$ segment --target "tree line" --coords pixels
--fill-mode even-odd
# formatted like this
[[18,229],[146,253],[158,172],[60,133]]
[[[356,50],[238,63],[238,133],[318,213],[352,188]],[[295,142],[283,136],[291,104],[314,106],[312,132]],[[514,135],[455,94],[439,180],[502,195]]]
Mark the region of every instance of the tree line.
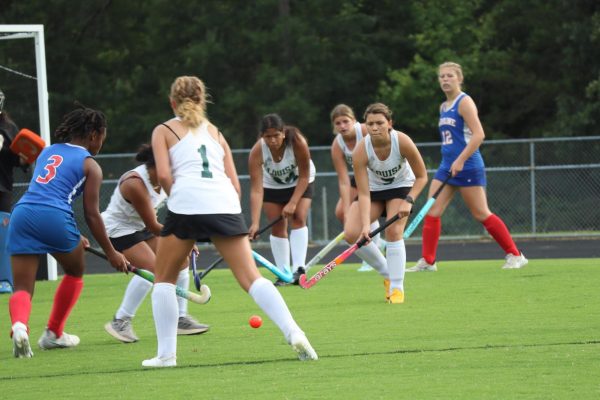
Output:
[[[600,118],[600,3],[595,0],[337,0],[204,0],[199,2],[176,0],[91,0],[80,2],[57,0],[3,0],[0,24],[44,24],[51,125],[52,129],[76,101],[105,111],[109,122],[109,135],[104,152],[131,152],[148,139],[154,126],[172,115],[167,99],[170,82],[178,75],[197,75],[206,82],[211,99],[207,115],[225,133],[233,147],[248,147],[256,140],[258,119],[265,113],[278,112],[287,122],[298,126],[313,145],[331,144],[330,110],[339,102],[352,106],[360,120],[367,104],[381,100],[394,110],[394,125],[418,141],[436,141],[438,107],[443,98],[437,82],[437,65],[450,59],[463,65],[466,91],[475,99],[488,138],[507,138],[592,135],[599,134]],[[38,127],[36,82],[0,68],[0,87],[7,96],[6,108],[20,126]],[[20,40],[0,40],[0,65],[35,76],[33,44]]]

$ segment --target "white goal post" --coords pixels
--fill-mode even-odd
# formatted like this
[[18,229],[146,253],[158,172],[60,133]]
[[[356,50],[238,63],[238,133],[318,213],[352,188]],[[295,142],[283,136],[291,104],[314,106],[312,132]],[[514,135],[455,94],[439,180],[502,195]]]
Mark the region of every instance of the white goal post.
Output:
[[[0,25],[0,40],[27,39],[34,39],[36,63],[36,75],[38,98],[40,133],[47,145],[51,145],[49,118],[48,93],[47,84],[46,65],[44,29],[43,25]],[[47,263],[49,280],[57,280],[57,267],[56,260],[48,254]]]

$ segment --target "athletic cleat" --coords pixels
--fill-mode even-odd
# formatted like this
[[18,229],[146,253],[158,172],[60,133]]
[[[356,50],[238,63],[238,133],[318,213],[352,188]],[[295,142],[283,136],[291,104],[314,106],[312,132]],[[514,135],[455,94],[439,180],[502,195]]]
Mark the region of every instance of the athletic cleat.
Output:
[[300,361],[318,360],[318,356],[317,354],[310,344],[304,333],[300,332],[291,335],[290,343],[293,349],[297,354]]
[[125,343],[131,343],[136,342],[139,340],[132,328],[132,322],[131,318],[126,317],[121,319],[114,318],[111,322],[106,323],[104,327],[105,331],[118,340]]
[[19,358],[31,358],[33,355],[30,344],[26,326],[24,324],[17,322],[13,327],[12,333],[13,347],[13,353],[14,357]]
[[360,272],[368,272],[373,270],[373,266],[372,268],[370,265],[363,261],[362,265],[361,266],[357,271]]
[[383,282],[385,290],[385,295],[386,301],[389,300],[390,294],[390,280],[386,278]]
[[506,261],[504,265],[503,264],[502,269],[519,269],[525,266],[528,262],[528,261],[522,253],[521,254],[517,256],[509,253],[505,256]]
[[183,316],[178,318],[178,324],[177,335],[190,335],[201,334],[207,332],[211,326],[200,323],[193,318],[189,316]]
[[400,304],[404,303],[405,295],[404,297],[404,292],[403,292],[396,288],[394,288],[389,296],[388,301],[389,304]]
[[299,280],[300,276],[306,273],[306,272],[304,267],[298,267],[296,271],[293,274],[293,284],[295,285],[299,285]]
[[142,364],[143,367],[152,367],[156,368],[167,367],[175,367],[176,365],[176,358],[174,355],[173,357],[166,359],[164,359],[157,357],[143,361]]
[[406,272],[436,272],[437,268],[436,263],[432,264],[427,263],[424,258],[420,258],[415,266],[406,269]]
[[48,350],[58,348],[68,348],[77,346],[80,342],[79,337],[75,335],[71,335],[64,332],[60,337],[56,337],[55,333],[46,328],[44,332],[38,341],[39,347],[44,350]]

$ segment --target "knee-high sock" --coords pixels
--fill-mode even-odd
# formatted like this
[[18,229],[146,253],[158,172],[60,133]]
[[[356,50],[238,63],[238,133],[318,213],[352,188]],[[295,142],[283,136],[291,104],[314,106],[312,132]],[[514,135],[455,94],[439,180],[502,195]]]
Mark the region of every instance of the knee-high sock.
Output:
[[79,297],[83,287],[83,281],[82,277],[76,277],[69,275],[64,275],[64,276],[56,291],[52,309],[47,325],[49,330],[55,333],[56,337],[62,336],[64,326],[69,315]]
[[436,255],[439,238],[441,234],[441,218],[439,217],[426,216],[424,220],[424,224],[422,234],[422,256],[428,264],[434,264],[436,259]]
[[[189,291],[189,284],[190,280],[188,267],[180,272],[177,279],[176,285]],[[186,316],[188,312],[188,300],[182,297],[177,296],[177,301],[179,310],[178,317]]]
[[396,288],[404,292],[404,286],[403,286],[406,262],[406,253],[404,240],[398,240],[400,241],[388,242],[386,255],[389,272],[390,286],[391,289]]
[[300,267],[304,267],[306,262],[306,258],[308,242],[308,229],[305,225],[304,227],[296,229],[292,229],[290,232],[290,238],[291,256],[293,268],[292,272],[294,272]]
[[276,266],[282,271],[285,271],[290,265],[290,244],[288,238],[282,238],[270,235],[270,241],[272,253],[275,261]]
[[492,213],[488,218],[483,221],[483,225],[488,232],[496,241],[507,254],[520,255],[520,252],[517,248],[508,229],[500,217]]
[[[372,240],[376,245],[379,249],[381,238],[381,234],[379,233],[373,237]],[[378,220],[375,220],[370,226],[371,232],[380,227],[380,224]]]
[[162,282],[154,285],[152,296],[152,305],[158,344],[157,357],[164,359],[168,359],[176,356],[177,346],[177,333],[178,311],[175,289],[175,285],[168,283]]
[[293,318],[285,302],[280,293],[271,282],[261,276],[253,282],[250,287],[248,292],[257,304],[265,313],[279,328],[288,342],[288,344],[292,333],[302,331]]
[[387,279],[389,275],[387,262],[385,258],[375,243],[372,241],[367,245],[363,246],[356,251],[357,256],[358,256],[382,275]]
[[11,320],[11,326],[18,322],[23,323],[27,328],[28,333],[29,331],[28,323],[31,312],[31,297],[28,292],[23,290],[19,290],[12,294],[9,300],[9,309]]
[[132,318],[136,315],[137,310],[147,295],[151,290],[153,285],[152,283],[134,274],[127,287],[121,304],[114,317],[118,319],[128,318]]

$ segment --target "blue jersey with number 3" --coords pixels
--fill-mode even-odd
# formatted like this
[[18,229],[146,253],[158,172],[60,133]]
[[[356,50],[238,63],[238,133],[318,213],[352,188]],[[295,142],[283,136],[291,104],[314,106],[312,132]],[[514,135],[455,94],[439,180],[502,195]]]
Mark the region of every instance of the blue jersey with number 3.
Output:
[[[467,145],[473,135],[459,112],[459,105],[461,100],[467,96],[466,93],[461,93],[449,107],[443,104],[440,109],[439,129],[442,143],[442,160],[440,168],[449,171],[452,164]],[[465,162],[463,170],[481,169],[484,168],[484,162],[478,148]]]
[[72,203],[83,191],[85,181],[84,164],[85,159],[92,156],[88,150],[80,146],[64,143],[51,145],[43,150],[37,160],[35,169],[28,190],[17,203],[41,204],[61,209],[73,214]]

